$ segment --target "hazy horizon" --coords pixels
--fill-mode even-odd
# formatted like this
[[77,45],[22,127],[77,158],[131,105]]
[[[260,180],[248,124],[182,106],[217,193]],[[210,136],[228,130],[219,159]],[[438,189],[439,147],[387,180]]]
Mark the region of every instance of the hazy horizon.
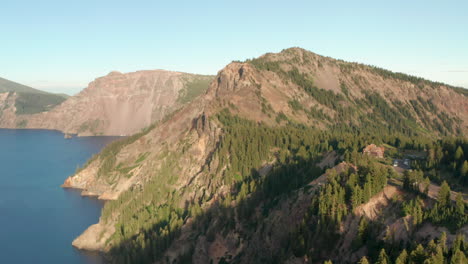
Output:
[[307,1],[294,1],[286,5],[268,1],[225,3],[212,2],[160,3],[149,1],[126,2],[122,1],[82,1],[74,3],[65,3],[54,1],[16,1],[3,4],[4,14],[0,19],[1,40],[4,47],[0,52],[0,77],[50,92],[75,94],[87,86],[89,82],[112,71],[129,72],[144,70],[161,69],[202,74],[215,74],[232,60],[243,60],[297,46],[324,56],[372,65],[456,86],[468,88],[468,49],[468,36],[465,32],[468,22],[468,17],[463,13],[468,7],[468,3],[460,1],[439,2],[433,1],[422,1],[382,3],[363,1],[358,5],[344,1],[335,1],[331,3],[314,3]]

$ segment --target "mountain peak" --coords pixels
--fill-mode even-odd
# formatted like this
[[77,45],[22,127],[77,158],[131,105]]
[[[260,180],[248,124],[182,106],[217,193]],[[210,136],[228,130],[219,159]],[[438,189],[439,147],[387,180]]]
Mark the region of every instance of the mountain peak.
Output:
[[117,71],[112,71],[106,76],[110,76],[123,75],[121,72]]
[[[449,86],[428,81],[421,78],[393,72],[367,65],[343,61],[321,56],[301,48],[294,47],[275,53],[268,53],[254,59],[250,59],[243,62],[232,62],[219,72],[207,94],[212,98],[216,98],[218,106],[231,108],[231,111],[246,118],[274,124],[282,117],[294,122],[323,127],[338,123],[357,126],[361,126],[365,119],[376,119],[369,114],[374,113],[384,123],[389,126],[401,126],[400,118],[408,129],[418,123],[420,132],[429,130],[443,135],[458,134],[468,129],[468,116],[460,113],[460,109],[468,109],[466,97],[456,95],[461,92]],[[434,114],[436,109],[449,115],[449,120]]]

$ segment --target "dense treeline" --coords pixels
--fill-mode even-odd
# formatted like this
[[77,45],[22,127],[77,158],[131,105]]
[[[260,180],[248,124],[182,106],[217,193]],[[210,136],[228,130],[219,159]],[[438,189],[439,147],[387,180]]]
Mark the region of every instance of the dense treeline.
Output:
[[[356,184],[355,190],[364,189],[367,184],[370,196],[376,194],[385,186],[387,177],[395,177],[393,170],[377,169],[379,165],[372,162],[364,163],[369,160],[362,156],[358,162],[358,172],[363,171],[356,174],[353,168],[340,174],[328,172],[328,182],[312,200],[310,210],[301,224],[292,234],[290,239],[294,255],[300,257],[307,255],[307,259],[325,259],[331,255],[341,237],[340,228],[346,216],[361,203],[367,202],[367,197],[363,197],[354,202],[352,188],[357,179],[361,179],[361,183]],[[415,263],[466,263],[468,252],[468,244],[464,242],[464,235],[459,233],[450,250],[446,244],[446,236],[444,232],[437,244],[433,240],[425,246],[413,243],[397,243],[391,239],[392,233],[387,229],[386,237],[382,240],[376,239],[386,227],[377,221],[369,221],[363,216],[359,223],[356,237],[352,243],[353,250],[357,250],[365,245],[367,250],[367,257],[363,257],[358,263],[396,263],[400,264]],[[404,188],[410,192],[418,194],[415,198],[401,203],[402,212],[404,216],[411,216],[413,227],[421,225],[424,221],[428,221],[438,226],[444,226],[455,232],[468,223],[468,216],[466,212],[466,206],[460,194],[454,203],[450,197],[450,188],[445,181],[442,185],[435,205],[431,208],[423,201],[424,195],[421,191],[421,184],[428,182],[421,171],[408,171],[404,176]],[[372,171],[373,177],[369,186],[367,179],[365,171]],[[330,260],[324,263],[332,263]]]
[[198,217],[203,213],[200,204],[204,204],[209,197],[202,200],[190,203],[183,200],[180,194],[170,190],[169,186],[176,183],[180,170],[179,161],[182,154],[177,152],[163,151],[159,158],[163,164],[161,168],[157,169],[144,186],[136,186],[121,194],[117,200],[107,202],[102,211],[102,220],[106,222],[116,220],[114,233],[107,243],[111,243],[111,250],[110,254],[112,263],[151,263],[156,260],[160,260],[164,252],[179,235],[182,226],[189,217]]
[[418,194],[418,197],[403,205],[403,209],[406,215],[413,215],[413,224],[416,225],[420,224],[425,220],[429,221],[438,226],[444,226],[454,232],[468,223],[468,215],[466,212],[466,206],[462,196],[459,192],[456,197],[456,201],[452,202],[450,185],[445,181],[443,182],[438,193],[438,198],[434,206],[430,208],[424,205],[421,198],[427,196],[430,182],[428,178],[423,176],[424,175],[422,171],[417,170],[415,171],[407,171],[404,173],[403,186],[406,190]]
[[18,96],[15,102],[16,114],[20,115],[29,114],[33,114],[48,111],[57,105],[61,103],[67,99],[64,96],[55,94],[47,93],[38,93],[22,92],[18,92],[17,95]]
[[447,236],[443,232],[437,241],[431,240],[425,247],[421,244],[410,245],[408,248],[398,249],[399,248],[391,245],[386,245],[386,247],[380,249],[380,251],[372,257],[363,256],[358,263],[361,264],[371,263],[380,264],[429,264],[444,264],[448,263],[453,264],[461,264],[468,263],[467,254],[468,256],[468,243],[464,241],[464,236],[461,234],[457,236],[451,247],[447,246]]
[[[465,138],[446,138],[441,140],[435,141],[427,145],[427,159],[417,162],[416,165],[421,169],[428,172],[429,177],[434,181],[440,183],[445,179],[452,184],[459,184],[463,186],[468,186],[468,140]],[[450,177],[443,177],[449,173]]]
[[[339,228],[342,221],[360,205],[369,201],[370,198],[383,190],[387,183],[387,179],[394,176],[394,171],[380,164],[370,157],[360,155],[357,161],[357,170],[352,167],[338,174],[333,169],[327,173],[327,182],[312,199],[309,211],[302,223],[293,234],[291,238],[292,249],[295,255],[299,257],[306,255],[312,259],[320,259],[323,255],[336,246],[336,243],[340,236]],[[365,241],[365,229],[368,229],[367,224],[363,218],[360,224],[359,241],[355,242],[355,247],[360,247]]]

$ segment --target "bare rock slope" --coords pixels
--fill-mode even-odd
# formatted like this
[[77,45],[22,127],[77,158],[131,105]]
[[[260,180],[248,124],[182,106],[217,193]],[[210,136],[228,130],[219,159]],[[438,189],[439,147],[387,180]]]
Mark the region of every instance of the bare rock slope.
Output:
[[75,96],[69,98],[64,102],[49,111],[33,114],[19,114],[14,102],[18,97],[16,93],[1,94],[0,99],[0,127],[7,128],[35,128],[59,130],[69,134],[76,134],[80,136],[95,135],[130,135],[140,131],[144,128],[172,113],[186,103],[206,90],[213,77],[160,70],[142,71],[123,74],[118,72],[112,72],[106,76],[98,78],[90,83],[88,87]]

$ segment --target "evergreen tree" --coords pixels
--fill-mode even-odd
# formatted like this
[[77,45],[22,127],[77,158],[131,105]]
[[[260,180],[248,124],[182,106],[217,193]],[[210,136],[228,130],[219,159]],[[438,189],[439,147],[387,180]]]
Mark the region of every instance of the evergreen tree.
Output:
[[456,237],[455,241],[453,243],[452,247],[452,251],[454,252],[458,250],[464,250],[464,235],[460,234],[459,233]]
[[456,197],[456,210],[458,214],[463,215],[465,214],[465,203],[461,194],[462,193],[458,193]]
[[429,261],[430,264],[444,264],[445,260],[442,247],[439,245],[437,245],[436,250],[437,251],[433,254],[432,255]]
[[451,264],[464,264],[468,263],[468,260],[462,250],[456,250],[452,255],[452,257],[450,263]]
[[445,181],[444,181],[441,186],[438,195],[438,204],[442,207],[449,205],[450,201],[450,193],[451,191],[449,186],[447,182]]
[[431,240],[428,244],[427,246],[427,250],[429,254],[436,254],[436,250],[437,246],[434,241],[435,240]]
[[466,159],[462,164],[462,166],[460,168],[460,176],[465,183],[468,176],[468,162]]
[[367,234],[368,223],[365,217],[362,217],[359,223],[358,232],[358,237],[362,243],[364,243],[366,242]]
[[461,147],[462,146],[458,146],[456,150],[454,155],[454,159],[457,160],[457,161],[462,159],[464,155],[463,150]]
[[365,257],[367,256],[364,256],[360,259],[359,264],[369,264],[369,262],[367,258]]
[[408,254],[406,250],[407,249],[403,249],[397,258],[395,262],[395,264],[407,264],[408,262]]
[[439,240],[439,244],[443,251],[443,252],[447,252],[447,245],[446,247],[447,240],[447,236],[446,232],[442,232],[441,236]]
[[412,251],[410,255],[411,262],[415,264],[423,264],[426,258],[426,253],[424,247],[420,244],[419,243],[415,250]]
[[377,260],[376,264],[391,264],[391,263],[387,254],[386,253],[384,248],[382,248],[379,254],[378,260]]

